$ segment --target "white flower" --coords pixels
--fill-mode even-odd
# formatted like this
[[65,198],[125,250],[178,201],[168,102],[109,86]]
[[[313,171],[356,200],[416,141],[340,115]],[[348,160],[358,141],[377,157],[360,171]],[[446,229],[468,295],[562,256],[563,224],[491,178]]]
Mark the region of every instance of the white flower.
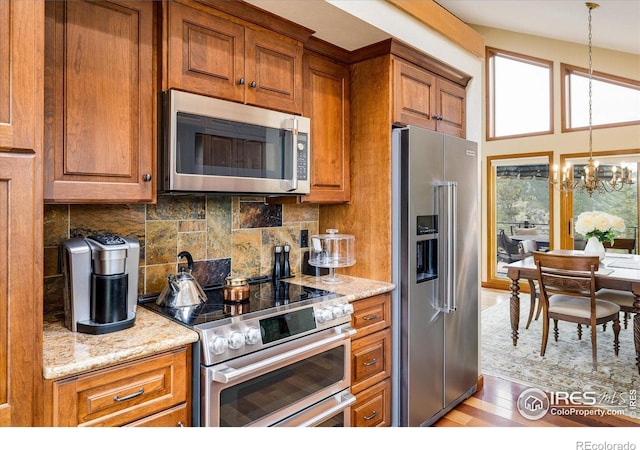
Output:
[[581,234],[588,238],[595,235],[601,241],[606,240],[613,241],[614,235],[614,231],[621,232],[625,230],[624,220],[620,217],[599,211],[588,211],[580,214],[576,222],[575,227],[576,232]]

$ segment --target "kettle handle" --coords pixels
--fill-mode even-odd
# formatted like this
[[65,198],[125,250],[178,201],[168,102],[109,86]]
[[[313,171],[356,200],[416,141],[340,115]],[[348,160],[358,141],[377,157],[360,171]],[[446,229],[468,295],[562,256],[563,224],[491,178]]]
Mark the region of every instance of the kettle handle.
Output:
[[193,269],[193,259],[191,254],[187,251],[182,251],[177,255],[178,259],[183,258],[183,257],[187,259],[187,266],[190,273]]

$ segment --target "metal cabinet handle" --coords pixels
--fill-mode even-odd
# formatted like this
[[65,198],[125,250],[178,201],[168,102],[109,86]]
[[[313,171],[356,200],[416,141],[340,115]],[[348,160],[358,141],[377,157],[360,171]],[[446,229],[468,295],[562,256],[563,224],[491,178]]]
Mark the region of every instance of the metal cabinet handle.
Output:
[[371,415],[365,416],[362,418],[365,420],[370,420],[374,419],[378,415],[377,411],[374,410]]
[[363,320],[368,321],[377,319],[377,314],[373,314],[363,317]]
[[152,179],[152,175],[147,173],[143,175],[143,181],[146,182],[150,182]]
[[182,421],[178,421],[177,426],[180,427],[184,427],[184,425]]
[[366,362],[363,363],[364,366],[372,366],[376,364],[377,364],[377,360],[378,359],[374,358],[370,361]]
[[144,388],[141,388],[140,390],[136,392],[129,395],[127,395],[123,397],[119,397],[118,395],[114,396],[113,400],[117,402],[120,402],[129,400],[139,396],[143,394],[144,392]]
[[252,81],[249,86],[252,88],[256,88],[257,84],[256,81]]
[[243,85],[245,84],[245,80],[244,78],[240,78],[238,81],[238,85]]

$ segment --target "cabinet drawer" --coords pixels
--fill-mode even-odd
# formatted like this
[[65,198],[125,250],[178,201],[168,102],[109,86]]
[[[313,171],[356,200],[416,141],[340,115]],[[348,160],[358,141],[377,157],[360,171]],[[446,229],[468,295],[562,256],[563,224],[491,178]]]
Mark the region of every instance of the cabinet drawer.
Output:
[[384,330],[353,341],[352,346],[351,368],[352,374],[352,393],[357,393],[376,383],[391,376],[391,333],[389,329]]
[[351,410],[351,424],[355,427],[383,427],[391,425],[391,381],[388,379],[375,385],[356,395],[356,401]]
[[358,338],[363,337],[391,326],[391,293],[383,294],[353,302],[354,311],[352,315],[352,327],[356,329]]
[[54,383],[53,389],[54,411],[53,426],[121,426],[160,412],[187,401],[190,389],[189,358],[189,350],[184,348],[173,352],[167,353],[140,361]]
[[189,411],[188,405],[186,403],[142,419],[127,425],[127,427],[183,427],[190,426]]

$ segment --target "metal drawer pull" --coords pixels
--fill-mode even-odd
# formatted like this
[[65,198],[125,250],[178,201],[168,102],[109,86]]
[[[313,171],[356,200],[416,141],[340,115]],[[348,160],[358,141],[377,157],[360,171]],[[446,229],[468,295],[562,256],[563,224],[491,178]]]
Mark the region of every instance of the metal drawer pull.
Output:
[[115,401],[119,402],[129,400],[133,398],[137,397],[143,394],[144,392],[144,388],[141,388],[139,391],[123,397],[119,397],[117,394],[114,398],[114,402]]
[[363,319],[363,320],[368,321],[373,320],[378,318],[377,314],[371,314],[373,315],[365,316]]
[[375,358],[368,362],[364,362],[363,365],[366,366],[372,366],[376,364],[377,364],[377,359]]
[[371,415],[365,416],[362,418],[365,420],[370,420],[374,419],[378,415],[377,411],[374,410]]
[[180,427],[184,427],[184,425],[182,421],[178,421],[177,426]]

